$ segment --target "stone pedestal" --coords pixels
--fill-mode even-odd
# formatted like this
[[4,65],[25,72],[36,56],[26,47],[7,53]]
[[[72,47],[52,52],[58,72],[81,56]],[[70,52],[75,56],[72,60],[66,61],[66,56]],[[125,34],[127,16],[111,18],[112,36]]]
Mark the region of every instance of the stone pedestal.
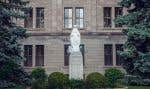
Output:
[[83,58],[81,52],[73,52],[70,54],[69,63],[69,78],[72,79],[83,79]]

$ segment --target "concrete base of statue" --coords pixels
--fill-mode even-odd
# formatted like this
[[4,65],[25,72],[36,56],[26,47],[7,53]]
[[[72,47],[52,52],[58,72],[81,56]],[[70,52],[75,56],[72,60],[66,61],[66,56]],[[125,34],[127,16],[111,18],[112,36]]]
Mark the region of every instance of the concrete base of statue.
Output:
[[72,79],[83,79],[83,60],[81,52],[74,52],[70,54],[70,56],[69,60],[70,58],[69,63],[69,78]]

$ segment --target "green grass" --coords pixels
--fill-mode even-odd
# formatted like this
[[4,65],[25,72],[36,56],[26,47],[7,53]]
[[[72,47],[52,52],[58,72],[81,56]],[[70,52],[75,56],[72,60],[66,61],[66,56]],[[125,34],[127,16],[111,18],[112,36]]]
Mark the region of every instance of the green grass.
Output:
[[[129,86],[128,89],[150,89],[150,86]],[[4,88],[7,89],[27,89],[23,86],[16,86],[18,87],[10,88]]]
[[129,86],[128,89],[150,89],[150,86]]

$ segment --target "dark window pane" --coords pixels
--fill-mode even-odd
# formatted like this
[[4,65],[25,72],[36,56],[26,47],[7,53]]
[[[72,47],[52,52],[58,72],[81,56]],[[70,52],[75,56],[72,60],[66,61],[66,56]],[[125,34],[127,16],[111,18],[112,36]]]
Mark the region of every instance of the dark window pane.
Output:
[[[123,15],[123,8],[121,7],[115,7],[115,18],[117,18],[119,16]],[[115,24],[115,27],[122,27],[122,25],[120,24]]]
[[104,13],[103,11],[104,15],[104,27],[111,27],[112,23],[111,22],[111,7],[104,7]]
[[104,45],[104,58],[105,60],[104,61],[106,66],[112,66],[113,65],[113,61],[112,50],[112,45],[111,44],[108,44]]
[[40,7],[42,8],[37,7],[39,8],[36,8],[36,27],[39,28],[44,28],[44,8]]
[[69,44],[65,44],[64,47],[64,66],[68,66],[69,64],[69,55],[70,55],[69,51],[68,47],[69,49]]
[[[69,55],[70,57],[69,48],[70,44],[65,44],[64,47],[64,66],[68,66],[69,64]],[[85,61],[84,53],[84,45],[82,43],[80,46],[80,50],[82,54],[83,60],[83,66],[85,63],[84,59]]]
[[85,51],[84,44],[81,44],[80,46],[80,50],[82,54],[83,60],[83,65],[85,65],[85,59],[84,55]]
[[32,45],[24,45],[24,56],[26,59],[24,62],[24,66],[31,67],[32,67]]
[[111,27],[111,19],[107,18],[104,18],[104,27]]
[[30,8],[28,12],[27,10],[25,13],[27,16],[24,21],[24,27],[27,28],[32,28],[33,26],[33,8]]
[[118,51],[123,51],[123,44],[116,44],[116,65],[119,66],[122,64],[122,60],[118,53]]
[[104,16],[107,17],[111,17],[111,7],[104,7]]
[[44,66],[44,45],[36,45],[36,66]]

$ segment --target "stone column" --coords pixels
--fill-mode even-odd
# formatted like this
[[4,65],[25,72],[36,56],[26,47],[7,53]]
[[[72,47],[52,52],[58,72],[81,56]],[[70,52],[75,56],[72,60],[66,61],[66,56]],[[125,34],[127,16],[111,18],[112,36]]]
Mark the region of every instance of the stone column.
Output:
[[36,10],[33,6],[33,28],[36,28]]
[[36,56],[36,52],[35,45],[33,45],[32,52],[32,67],[35,67],[36,63],[35,56]]
[[115,10],[113,6],[112,8],[112,12],[111,10],[112,14],[111,12],[112,21],[111,19],[112,23],[112,29],[116,28],[115,27],[115,21],[114,23],[115,15]]
[[113,44],[113,66],[116,66],[116,51],[115,44]]

